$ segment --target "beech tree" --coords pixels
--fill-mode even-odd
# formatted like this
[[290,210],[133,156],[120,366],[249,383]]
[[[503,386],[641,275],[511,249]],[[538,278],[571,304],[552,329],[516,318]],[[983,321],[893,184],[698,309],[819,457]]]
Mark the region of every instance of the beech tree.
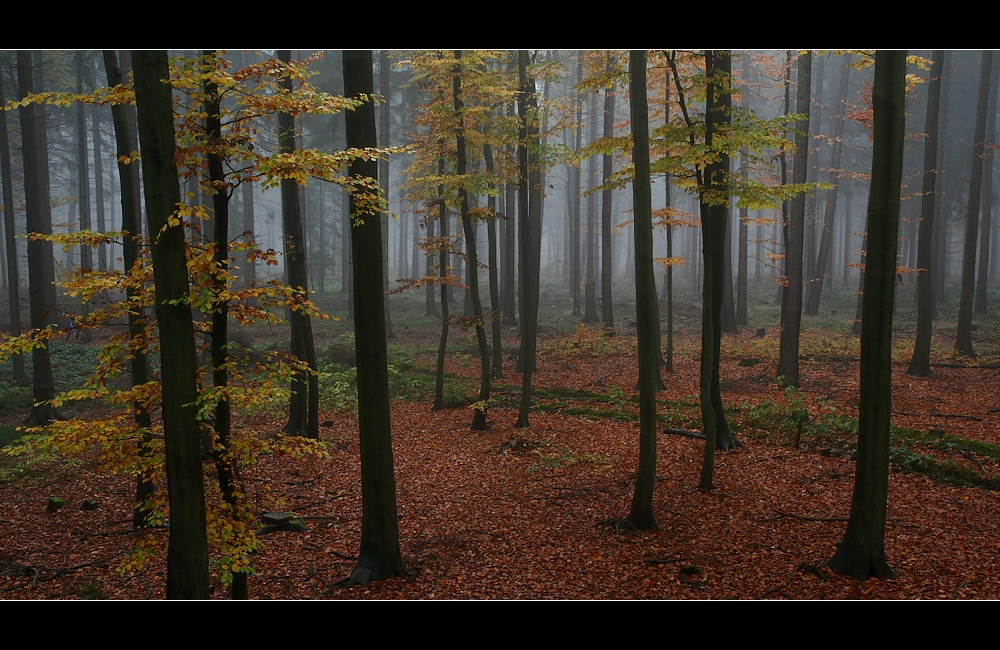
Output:
[[639,50],[629,52],[630,94],[630,113],[633,148],[634,179],[632,184],[634,201],[635,236],[634,240],[637,329],[639,365],[639,410],[640,420],[639,457],[635,488],[630,512],[626,520],[631,525],[640,529],[656,529],[656,525],[653,503],[656,469],[656,440],[657,436],[656,397],[659,382],[660,336],[658,306],[653,266],[651,181],[650,176],[649,117],[646,87],[646,51]]
[[972,321],[975,293],[976,254],[983,175],[989,94],[993,55],[993,50],[983,50],[982,56],[973,144],[965,235],[963,253],[960,300],[956,332],[955,351],[969,357],[975,357],[976,353],[972,342]]
[[[49,165],[44,107],[28,102],[19,109],[22,133],[22,155],[24,163],[26,228],[30,235],[27,246],[29,291],[29,310],[32,330],[41,330],[54,323],[53,313],[57,308],[56,301],[53,247],[44,237],[53,234],[49,190]],[[26,421],[29,426],[44,425],[63,416],[50,405],[55,394],[50,351],[44,340],[31,347],[32,357],[32,388],[34,405]],[[17,54],[18,80],[22,99],[42,88],[36,87],[35,76],[41,79],[41,52],[19,50]]]
[[935,268],[932,257],[932,236],[935,218],[935,204],[937,200],[937,186],[938,128],[942,76],[944,67],[944,50],[934,50],[930,74],[926,110],[924,154],[921,193],[921,201],[917,259],[918,274],[916,281],[917,307],[917,328],[913,353],[906,373],[917,376],[930,375],[930,350],[934,311],[933,298],[933,276],[941,271]]
[[889,464],[889,440],[892,397],[892,331],[896,268],[896,257],[904,140],[906,51],[876,51],[872,100],[873,110],[873,151],[871,184],[867,214],[867,240],[864,287],[864,318],[862,322],[857,457],[851,509],[846,531],[837,551],[828,563],[834,572],[862,580],[871,577],[885,577],[893,574],[885,555],[885,538]]
[[[15,338],[21,335],[20,283],[17,256],[17,241],[15,235],[15,215],[10,147],[7,122],[7,111],[0,109],[0,173],[2,184],[3,200],[4,244],[10,319],[10,335]],[[29,382],[22,353],[12,354],[12,375],[15,382],[25,384]],[[2,73],[0,74],[0,102],[7,102]]]
[[[319,424],[318,419],[319,393],[317,371],[317,363],[310,316],[307,310],[300,309],[293,304],[288,309],[287,317],[291,326],[291,354],[306,365],[295,372],[292,381],[292,390],[289,403],[289,418],[284,432],[291,435],[303,435],[309,438],[318,439]],[[308,295],[307,255],[299,189],[300,185],[292,177],[280,180],[283,234],[287,284],[304,297]],[[278,132],[279,152],[292,155],[295,150],[294,114],[283,111],[278,113]],[[281,83],[282,89],[291,96],[294,92],[292,76],[284,76]],[[287,64],[291,62],[290,50],[278,50],[278,59]]]
[[[111,108],[116,140],[116,149],[121,190],[123,262],[126,273],[140,273],[142,244],[140,176],[138,161],[132,159],[133,152],[138,151],[138,146],[134,108],[122,103],[115,103]],[[149,379],[144,332],[146,324],[140,309],[128,309],[128,323],[131,384],[133,388],[145,385]],[[133,514],[133,527],[146,526],[150,507],[147,501],[154,493],[152,471],[147,467],[141,467],[136,473],[136,490]],[[132,403],[135,425],[140,433],[139,454],[148,464],[152,453],[152,420],[149,410],[141,400],[135,399]],[[115,50],[104,50],[103,55],[108,84],[113,88],[126,82]],[[126,301],[139,304],[142,292],[133,282],[126,285]]]
[[[351,229],[351,241],[354,277],[355,327],[355,348],[357,361],[358,415],[361,455],[362,487],[362,524],[361,545],[357,564],[346,581],[347,585],[367,585],[371,582],[403,574],[404,570],[399,548],[395,482],[392,452],[383,286],[383,267],[380,211],[373,208],[378,199],[370,194],[377,191],[377,161],[358,158],[350,164],[350,174],[357,184],[351,194],[351,213],[354,223]],[[373,57],[371,51],[345,50],[343,54],[344,85],[346,97],[369,98],[373,92]],[[346,113],[347,147],[359,150],[377,147],[374,104],[369,101]]]
[[[803,239],[805,212],[805,194],[800,194],[793,198],[787,221],[783,224],[784,246],[784,272],[782,280],[781,319],[781,330],[777,373],[780,385],[799,387],[799,341],[802,315]],[[809,135],[809,118],[811,70],[811,52],[805,51],[799,54],[797,66],[798,70],[797,82],[796,111],[802,117],[796,126],[795,145],[795,155],[793,161],[792,182],[802,184],[806,182]]]
[[168,599],[206,599],[208,595],[208,552],[199,424],[197,418],[197,362],[190,306],[186,299],[189,293],[185,237],[181,223],[176,220],[175,211],[181,202],[177,169],[174,159],[175,140],[169,64],[166,51],[133,50],[135,93],[148,228],[152,238],[151,249],[156,297],[156,313],[160,336],[163,417],[170,521],[167,561],[167,582],[166,595]]

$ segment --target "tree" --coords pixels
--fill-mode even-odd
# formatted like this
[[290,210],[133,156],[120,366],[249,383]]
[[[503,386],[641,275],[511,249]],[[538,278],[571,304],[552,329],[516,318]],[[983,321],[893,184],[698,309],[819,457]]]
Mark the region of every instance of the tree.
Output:
[[[833,227],[839,189],[835,187],[828,192],[824,215],[820,245],[814,270],[806,290],[805,313],[814,316],[819,314],[819,305],[822,290],[827,277],[827,268],[830,263],[833,237]],[[838,106],[842,108],[840,117],[834,121],[832,138],[831,183],[841,167],[843,144],[844,124],[846,120],[844,113],[849,85],[850,65],[841,66],[838,93]]]
[[846,531],[837,551],[828,563],[833,572],[862,580],[871,577],[885,577],[892,574],[885,553],[885,530],[888,489],[889,441],[892,394],[892,331],[894,296],[896,281],[896,257],[904,140],[906,51],[877,51],[875,55],[875,72],[872,97],[873,111],[873,146],[872,175],[867,214],[867,248],[864,291],[864,319],[862,323],[859,418],[856,471],[850,515]]
[[[608,185],[612,175],[613,163],[612,153],[607,152],[602,157],[601,227],[601,306],[603,327],[606,335],[613,335],[615,331],[612,300],[613,263],[612,246],[612,188]],[[614,135],[615,84],[613,80],[604,90],[603,135],[604,139],[612,139]],[[610,76],[615,68],[615,54],[608,52],[605,58],[605,73]]]
[[[799,341],[802,310],[803,239],[805,212],[805,194],[799,194],[792,201],[791,212],[783,228],[785,249],[783,287],[781,305],[781,330],[777,373],[780,383],[785,386],[799,387]],[[811,52],[805,51],[799,54],[796,103],[796,110],[802,117],[796,126],[792,179],[793,184],[806,182],[809,135],[809,119],[811,68]]]
[[204,599],[208,597],[208,551],[200,436],[197,414],[197,364],[190,306],[187,301],[189,291],[184,232],[176,216],[180,195],[177,169],[174,161],[175,143],[169,64],[166,51],[137,50],[133,52],[135,92],[148,229],[150,233],[156,297],[156,313],[160,334],[163,419],[170,518],[166,595],[168,599]]
[[[312,333],[312,326],[308,310],[299,309],[293,302],[288,311],[288,317],[291,327],[291,352],[294,357],[307,365],[295,373],[292,382],[292,392],[289,404],[289,417],[284,433],[291,435],[303,435],[309,438],[318,439],[318,409],[319,395],[316,356]],[[281,205],[287,284],[306,298],[308,292],[308,280],[305,239],[301,204],[299,198],[299,184],[291,178],[281,180]],[[291,155],[295,149],[294,114],[281,111],[278,116],[278,139],[280,152]],[[292,77],[287,76],[282,79],[282,89],[291,96],[294,90]],[[280,50],[277,57],[287,65],[291,62],[290,50]]]
[[[351,230],[354,276],[355,324],[355,345],[357,364],[358,408],[362,479],[362,529],[361,546],[357,564],[345,582],[349,585],[364,585],[404,573],[399,546],[395,485],[391,438],[383,283],[382,241],[379,209],[372,209],[373,193],[378,193],[376,160],[355,159],[350,166],[350,174],[356,185],[351,194],[351,215],[355,222]],[[367,98],[373,94],[373,59],[371,51],[345,50],[343,54],[345,96]],[[346,114],[347,146],[359,150],[377,146],[374,104],[367,102]]]
[[[27,248],[29,283],[29,309],[32,330],[43,330],[53,322],[52,313],[56,308],[55,282],[52,243],[43,238],[52,233],[46,127],[43,107],[29,102],[19,108],[22,131],[22,155],[24,163],[26,226],[29,237]],[[32,387],[34,406],[26,421],[29,426],[44,425],[63,416],[51,406],[54,390],[50,351],[43,340],[32,347]],[[20,50],[17,54],[20,94],[23,99],[35,91],[35,66],[40,63],[40,55],[33,61],[32,52]],[[40,64],[37,71],[40,80]]]
[[971,167],[966,226],[963,253],[961,288],[955,346],[955,352],[974,358],[976,354],[972,341],[972,320],[974,308],[977,240],[979,227],[979,216],[982,192],[988,107],[993,54],[992,50],[983,50],[982,57],[973,144],[972,163]]
[[[0,109],[0,161],[2,182],[4,222],[5,235],[4,239],[10,320],[10,335],[15,338],[21,335],[20,283],[17,259],[13,190],[13,182],[7,122],[7,111]],[[27,385],[28,380],[23,357],[20,353],[12,355],[12,375],[15,382]],[[0,75],[0,102],[6,102],[6,94],[4,90],[2,73]]]
[[934,50],[930,75],[926,111],[924,155],[921,194],[921,203],[917,258],[918,275],[916,281],[917,307],[917,328],[913,353],[906,373],[917,376],[926,376],[930,374],[930,354],[932,327],[934,313],[933,296],[933,276],[941,271],[934,269],[932,257],[932,236],[934,225],[935,204],[937,200],[937,169],[939,112],[944,56],[943,50]]
[[[476,238],[469,206],[468,189],[461,183],[458,190],[462,222],[466,245],[466,262],[469,289],[472,303],[474,324],[480,358],[480,391],[471,426],[472,430],[487,430],[486,418],[490,392],[490,355],[486,336],[479,288]],[[454,108],[458,121],[456,133],[456,174],[461,182],[466,174],[466,146],[464,104],[462,97],[462,50],[455,50],[456,69],[453,84],[453,94]]]
[[716,449],[727,450],[735,449],[739,444],[728,426],[721,400],[720,369],[723,288],[725,268],[724,255],[727,240],[726,231],[730,198],[729,155],[725,148],[714,149],[716,137],[724,136],[730,126],[731,96],[731,52],[706,50],[704,55],[707,81],[705,112],[705,148],[716,155],[705,167],[699,182],[699,200],[702,224],[704,266],[701,369],[700,376],[700,398],[706,443],[699,489],[707,491],[713,489],[714,454]]
[[646,53],[642,50],[629,52],[630,94],[630,113],[633,142],[633,164],[635,168],[633,184],[635,236],[634,240],[637,329],[639,364],[639,409],[640,419],[639,458],[634,495],[627,522],[638,529],[656,529],[656,525],[653,503],[656,469],[656,394],[659,382],[660,336],[658,306],[653,265],[651,180],[650,175],[649,119],[646,86]]
[[518,149],[519,179],[518,209],[519,227],[521,321],[520,325],[521,345],[518,363],[522,372],[522,382],[517,428],[529,427],[529,417],[532,373],[535,367],[541,243],[541,194],[540,175],[538,110],[534,76],[529,71],[529,53],[525,50],[518,50],[518,68],[520,93],[517,100],[521,128]]
[[[138,148],[134,109],[121,102],[111,107],[116,139],[116,148],[121,190],[123,255],[124,267],[128,274],[140,271],[142,242],[139,162],[131,158]],[[128,309],[131,384],[133,388],[145,385],[149,379],[148,364],[144,333],[147,321],[139,308]],[[154,483],[149,469],[140,469],[136,474],[136,490],[133,514],[133,527],[147,526],[148,500],[154,493]],[[135,424],[140,433],[139,453],[146,462],[150,462],[152,438],[152,419],[148,409],[139,399],[132,402]],[[103,54],[108,84],[114,88],[125,82],[115,50],[105,50]],[[126,288],[126,301],[138,304],[142,293],[135,283],[129,283]]]

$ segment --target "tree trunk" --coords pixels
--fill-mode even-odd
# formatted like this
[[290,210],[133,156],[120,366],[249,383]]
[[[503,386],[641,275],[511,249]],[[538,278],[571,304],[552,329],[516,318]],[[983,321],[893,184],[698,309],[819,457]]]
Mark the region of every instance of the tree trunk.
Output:
[[[785,248],[784,265],[784,278],[781,307],[781,331],[777,372],[779,383],[784,386],[799,387],[799,341],[802,310],[803,240],[805,212],[805,195],[801,193],[792,198],[790,214],[784,229]],[[796,111],[806,117],[797,124],[792,179],[793,184],[806,182],[809,135],[809,122],[811,51],[799,54],[797,84]]]
[[708,492],[713,488],[714,456],[716,449],[730,451],[740,445],[728,426],[721,399],[720,360],[724,287],[724,250],[727,240],[726,230],[729,208],[730,186],[727,176],[730,161],[727,152],[713,149],[715,132],[727,126],[731,119],[731,53],[726,50],[717,51],[707,50],[705,54],[706,73],[709,77],[705,116],[705,146],[707,151],[714,152],[718,159],[705,167],[700,184],[700,211],[702,222],[704,270],[700,397],[706,441],[699,488]]
[[[585,301],[583,323],[589,323],[598,322],[596,291],[596,267],[597,263],[596,236],[597,194],[592,192],[588,195],[587,204],[587,231],[585,241],[586,252],[585,269]],[[594,142],[597,138],[597,93],[591,95],[589,118],[590,122],[589,133],[590,137],[589,141]],[[594,155],[589,158],[588,171],[589,187],[593,188],[597,172],[597,157]]]
[[[984,156],[983,166],[982,199],[981,197],[982,211],[980,223],[978,268],[973,309],[974,315],[986,316],[988,306],[987,295],[991,250],[993,190],[993,175],[995,128],[987,128],[985,135],[984,151],[990,153]],[[986,125],[996,125],[997,73],[997,67],[991,66],[988,100],[989,104]]]
[[482,304],[480,298],[478,274],[478,254],[476,242],[476,233],[470,213],[468,194],[461,180],[466,173],[466,147],[464,111],[464,104],[462,98],[462,83],[461,50],[455,50],[456,70],[453,82],[453,92],[454,108],[458,121],[456,141],[456,172],[459,179],[459,197],[463,230],[466,242],[466,261],[467,277],[480,360],[480,389],[478,402],[474,410],[471,430],[488,430],[487,419],[488,404],[490,397],[490,357],[483,316]]
[[657,528],[653,506],[653,497],[656,474],[656,442],[657,434],[656,399],[659,377],[659,360],[660,352],[658,307],[653,262],[652,212],[648,130],[649,121],[646,91],[646,52],[641,50],[629,52],[630,92],[630,113],[633,142],[632,158],[635,169],[633,189],[636,309],[639,365],[639,408],[640,418],[639,457],[634,494],[627,521],[633,527],[644,530]]
[[[604,154],[602,158],[602,185],[605,186],[601,193],[601,298],[602,320],[605,335],[613,335],[615,330],[612,301],[613,268],[612,245],[612,190],[608,185],[613,170],[612,165],[613,160],[611,154]],[[608,139],[613,138],[614,126],[615,86],[605,89],[603,137]],[[610,74],[613,68],[614,62],[610,54],[606,54],[606,72]]]
[[[138,161],[125,162],[138,147],[135,125],[125,104],[115,104],[111,108],[116,140],[116,150],[121,189],[123,258],[126,275],[140,271],[142,245],[140,177]],[[129,340],[132,351],[130,363],[131,383],[134,388],[148,383],[149,368],[145,338],[146,317],[142,314],[130,309],[128,317]],[[136,473],[136,489],[132,523],[135,528],[147,526],[146,517],[150,508],[149,500],[155,489],[152,471],[145,469]],[[152,454],[151,416],[145,404],[133,401],[135,423],[140,433],[139,451],[142,467],[148,467]],[[108,84],[114,86],[124,83],[125,76],[119,66],[116,50],[104,50],[103,55]],[[134,283],[130,282],[126,286],[126,299],[132,301],[140,295]]]
[[537,147],[539,143],[537,122],[533,118],[537,110],[537,102],[534,91],[535,81],[527,72],[529,57],[527,50],[519,50],[518,55],[519,85],[521,92],[518,98],[518,108],[521,126],[518,150],[520,175],[519,190],[521,297],[521,349],[518,362],[522,371],[522,381],[517,428],[529,427],[529,417],[532,374],[535,368],[535,361],[540,268],[541,214],[540,162]]
[[[0,110],[0,166],[2,166],[2,180],[6,261],[10,322],[10,334],[13,338],[21,335],[20,285],[14,206],[10,148],[7,121],[7,111]],[[28,381],[23,355],[14,353],[11,357],[12,369],[12,377],[15,383],[27,385]],[[6,101],[2,75],[0,75],[0,100]]]
[[189,291],[183,228],[179,225],[167,226],[181,200],[177,171],[174,160],[175,147],[171,87],[165,80],[170,79],[167,51],[138,50],[133,52],[135,90],[148,228],[150,233],[158,233],[151,244],[160,344],[163,423],[170,522],[167,558],[167,578],[166,597],[170,599],[207,599],[209,583],[204,490],[201,459],[202,455],[197,409],[197,363],[190,307],[184,299]]
[[906,373],[917,376],[926,376],[930,374],[930,353],[934,312],[933,299],[933,277],[936,273],[932,258],[932,235],[934,226],[935,204],[937,200],[936,167],[938,144],[938,133],[941,80],[943,72],[944,50],[935,50],[929,80],[926,112],[925,131],[927,135],[924,146],[921,207],[918,239],[916,292],[917,300],[917,329],[913,353]]
[[[358,407],[362,478],[362,527],[360,551],[357,564],[345,581],[345,585],[365,585],[404,573],[398,538],[398,526],[391,432],[383,287],[382,239],[379,214],[370,214],[350,229],[354,268],[355,344],[357,363]],[[373,94],[373,63],[371,51],[343,50],[344,94],[349,97]],[[348,148],[376,147],[374,104],[369,101],[355,110],[346,112]],[[355,158],[350,167],[351,176],[377,178],[377,162]],[[356,212],[358,203],[352,194],[351,214]]]
[[[828,192],[822,228],[820,245],[813,274],[808,285],[805,306],[805,314],[814,316],[818,315],[821,294],[827,275],[827,270],[831,257],[834,220],[836,209],[838,191],[836,186]],[[841,70],[837,106],[841,108],[840,117],[834,120],[833,143],[830,168],[830,182],[836,184],[838,171],[841,166],[844,123],[847,118],[844,114],[845,104],[849,87],[849,65],[844,65]]]
[[896,281],[896,256],[904,139],[906,51],[880,51],[875,54],[875,71],[872,102],[874,110],[872,179],[868,207],[868,242],[864,288],[865,316],[862,327],[857,466],[850,515],[845,534],[836,552],[828,563],[833,572],[862,580],[872,577],[885,577],[893,574],[885,555],[885,533],[889,464],[889,439],[892,393],[892,330],[894,294]]
[[[26,232],[47,235],[52,233],[46,129],[43,106],[31,103],[20,108],[26,221]],[[41,330],[54,323],[53,315],[57,308],[56,300],[53,249],[51,242],[29,238],[27,245],[31,329]],[[49,404],[55,395],[50,352],[47,346],[37,346],[32,349],[33,370],[32,375],[33,408],[26,421],[27,426],[44,425],[63,417]],[[40,65],[40,52],[32,61],[32,51],[17,51],[19,87],[21,97],[43,90],[35,86],[33,65]]]
[[[310,317],[304,310],[288,308],[287,317],[290,323],[291,353],[297,360],[306,364],[309,369],[296,371],[292,378],[288,421],[284,429],[285,434],[318,439],[318,389],[317,364]],[[304,299],[308,299],[308,282],[304,226],[298,186],[294,180],[284,179],[280,181],[282,221],[286,278],[286,283]],[[278,149],[286,154],[295,151],[294,130],[294,115],[283,112],[278,115]],[[291,58],[290,50],[280,50],[277,58],[287,63]],[[281,83],[286,92],[292,92],[293,86],[291,78],[284,78]]]
[[969,357],[976,357],[972,341],[972,319],[974,302],[977,240],[979,225],[979,215],[982,189],[988,106],[993,54],[992,50],[983,50],[973,143],[973,151],[962,267],[962,279],[956,336],[955,351]]

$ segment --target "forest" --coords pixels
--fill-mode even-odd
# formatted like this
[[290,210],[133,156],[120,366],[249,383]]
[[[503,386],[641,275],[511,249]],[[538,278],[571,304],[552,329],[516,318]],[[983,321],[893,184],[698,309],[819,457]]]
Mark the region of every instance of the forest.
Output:
[[3,199],[0,333],[0,599],[492,599],[990,599],[1000,597],[1000,414],[997,223],[992,217],[998,69],[989,50],[204,50],[0,50],[0,167]]

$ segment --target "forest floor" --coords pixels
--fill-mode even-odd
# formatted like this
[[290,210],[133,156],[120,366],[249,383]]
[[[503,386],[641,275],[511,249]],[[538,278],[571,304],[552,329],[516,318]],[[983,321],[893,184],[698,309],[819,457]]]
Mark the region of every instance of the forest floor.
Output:
[[[835,575],[825,566],[842,538],[850,508],[854,468],[851,454],[858,393],[857,338],[804,333],[801,390],[784,393],[775,386],[776,327],[759,339],[753,330],[724,337],[722,395],[743,448],[716,456],[715,489],[708,494],[697,489],[704,444],[696,438],[666,433],[659,434],[655,502],[658,531],[631,531],[619,523],[630,509],[637,458],[635,331],[625,324],[615,337],[601,337],[599,328],[541,332],[530,429],[515,429],[520,381],[509,354],[489,412],[490,432],[469,431],[472,413],[467,403],[433,412],[426,397],[395,398],[391,408],[400,544],[407,574],[364,587],[338,587],[355,564],[360,538],[361,500],[357,425],[352,410],[323,410],[321,439],[328,443],[329,458],[266,456],[241,474],[258,511],[288,511],[305,521],[307,532],[280,531],[262,535],[263,549],[254,556],[249,595],[260,599],[1000,599],[1000,468],[995,451],[1000,442],[1000,383],[997,368],[941,358],[929,378],[905,375],[907,336],[900,336],[900,355],[894,366],[893,468],[890,474],[886,550],[895,578],[861,581]],[[133,485],[128,477],[96,473],[97,453],[36,463],[0,455],[0,599],[155,599],[164,597],[165,558],[157,555],[138,571],[119,572],[140,536],[130,526]],[[662,372],[667,388],[657,397],[662,429],[698,431],[698,341],[694,332],[677,338],[674,372]],[[397,326],[393,349],[411,350],[403,375],[429,377],[437,328]],[[478,369],[472,337],[453,333],[447,370],[473,396]],[[240,422],[263,437],[283,427],[280,412]],[[334,355],[334,333],[319,337],[323,354]],[[52,513],[45,510],[50,495],[64,498],[66,506]],[[25,414],[0,411],[1,422],[14,423]],[[224,599],[226,589],[216,580],[211,597]],[[95,499],[98,509],[81,510],[84,499]],[[796,413],[809,413],[800,431]]]

